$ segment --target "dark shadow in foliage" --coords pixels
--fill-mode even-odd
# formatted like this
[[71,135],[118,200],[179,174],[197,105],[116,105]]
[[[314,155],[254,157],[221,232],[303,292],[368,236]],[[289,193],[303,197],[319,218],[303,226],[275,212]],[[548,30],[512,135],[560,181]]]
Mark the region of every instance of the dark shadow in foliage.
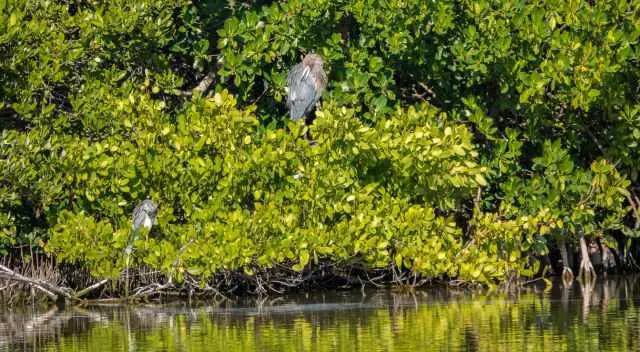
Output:
[[0,130],[16,130],[24,132],[31,128],[31,126],[28,121],[26,121],[19,116],[19,114],[10,108],[0,109]]

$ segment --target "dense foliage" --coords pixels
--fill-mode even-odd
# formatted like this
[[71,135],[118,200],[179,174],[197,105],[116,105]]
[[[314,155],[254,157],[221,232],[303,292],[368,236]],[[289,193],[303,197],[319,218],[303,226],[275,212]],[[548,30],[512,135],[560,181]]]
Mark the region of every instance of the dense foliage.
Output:
[[[60,260],[79,263],[101,277],[118,277],[125,266],[124,249],[131,237],[131,212],[136,203],[148,196],[160,203],[158,225],[135,242],[133,263],[153,267],[180,281],[186,274],[207,279],[222,271],[239,270],[250,276],[266,268],[306,269],[322,261],[416,275],[423,279],[446,278],[488,283],[536,274],[542,259],[567,243],[571,253],[582,243],[597,243],[603,254],[611,248],[620,267],[627,266],[633,237],[640,235],[637,197],[640,131],[639,1],[387,1],[369,0],[257,2],[162,0],[71,1],[0,0],[0,239],[5,255],[24,245],[53,254]],[[318,145],[311,147],[304,138],[307,126],[288,122],[283,100],[287,70],[307,51],[323,55],[330,82],[310,131]],[[203,93],[192,89],[209,73],[216,82]]]

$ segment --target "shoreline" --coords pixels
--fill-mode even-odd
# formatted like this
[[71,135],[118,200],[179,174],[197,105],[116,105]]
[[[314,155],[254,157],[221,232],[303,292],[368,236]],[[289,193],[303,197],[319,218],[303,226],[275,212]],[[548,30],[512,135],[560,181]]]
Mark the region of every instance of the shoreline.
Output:
[[[334,290],[341,291],[392,290],[399,293],[411,293],[425,289],[440,288],[474,292],[490,291],[501,292],[515,292],[532,285],[550,286],[551,282],[560,281],[569,284],[579,280],[567,280],[559,271],[543,267],[532,278],[516,277],[496,282],[491,286],[455,279],[425,278],[406,270],[399,273],[394,267],[369,270],[357,265],[340,265],[327,261],[321,261],[316,265],[309,265],[299,273],[283,265],[278,268],[255,270],[251,276],[240,270],[221,272],[208,279],[185,274],[181,282],[149,267],[129,268],[130,278],[129,297],[124,296],[125,271],[117,278],[94,278],[88,271],[77,265],[59,264],[52,258],[44,259],[36,257],[32,262],[27,263],[6,259],[2,262],[9,265],[0,265],[0,305],[36,303],[78,306],[99,305],[133,305],[154,302],[189,301],[206,301],[221,302],[244,297],[282,297],[292,294],[309,294]],[[637,276],[638,271],[604,272],[602,267],[598,267],[597,276],[586,281],[599,282],[602,278],[617,277],[625,278]]]

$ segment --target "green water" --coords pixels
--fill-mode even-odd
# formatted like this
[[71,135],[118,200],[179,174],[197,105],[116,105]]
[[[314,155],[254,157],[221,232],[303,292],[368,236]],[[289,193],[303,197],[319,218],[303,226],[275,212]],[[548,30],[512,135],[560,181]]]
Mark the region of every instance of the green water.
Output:
[[132,307],[98,306],[60,309],[6,308],[0,314],[0,351],[280,351],[587,351],[640,351],[640,277],[600,281],[590,288],[578,283],[567,289],[558,284],[546,290],[541,284],[514,295],[485,294],[443,289],[419,291],[415,295],[381,291],[326,292],[303,296],[271,297],[262,300],[246,299],[218,304],[189,305],[185,304],[155,305]]

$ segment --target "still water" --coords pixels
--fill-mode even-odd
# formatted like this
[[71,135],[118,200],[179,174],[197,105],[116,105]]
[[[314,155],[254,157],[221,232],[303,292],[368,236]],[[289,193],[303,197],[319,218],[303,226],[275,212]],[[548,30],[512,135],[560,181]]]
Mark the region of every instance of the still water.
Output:
[[0,351],[280,351],[588,351],[640,351],[640,277],[612,280],[599,280],[594,286],[586,286],[577,282],[567,289],[558,283],[546,288],[544,284],[531,286],[525,291],[511,295],[482,293],[443,289],[421,291],[411,294],[383,290],[369,291],[326,292],[309,295],[261,299],[247,299],[217,304],[189,304],[149,305],[132,307],[112,306],[69,307],[65,309],[5,308],[0,314]]

